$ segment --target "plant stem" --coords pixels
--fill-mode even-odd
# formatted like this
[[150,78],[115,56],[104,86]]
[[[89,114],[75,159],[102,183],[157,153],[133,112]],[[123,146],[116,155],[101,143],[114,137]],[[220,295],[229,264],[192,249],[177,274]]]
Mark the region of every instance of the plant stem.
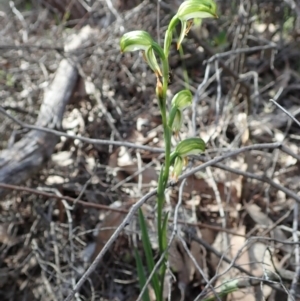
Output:
[[[158,197],[157,212],[157,226],[159,247],[160,255],[163,256],[166,247],[164,241],[166,241],[167,231],[163,224],[163,207],[165,200],[165,190],[167,186],[169,175],[170,164],[171,142],[171,130],[168,125],[167,106],[167,94],[169,75],[169,67],[168,58],[164,54],[161,58],[163,67],[163,76],[162,93],[158,95],[159,99],[163,128],[164,133],[165,151],[165,164],[162,166],[158,181],[158,186],[157,193]],[[163,300],[163,294],[164,280],[166,268],[165,260],[162,265],[160,270],[160,274],[161,288],[158,301]]]

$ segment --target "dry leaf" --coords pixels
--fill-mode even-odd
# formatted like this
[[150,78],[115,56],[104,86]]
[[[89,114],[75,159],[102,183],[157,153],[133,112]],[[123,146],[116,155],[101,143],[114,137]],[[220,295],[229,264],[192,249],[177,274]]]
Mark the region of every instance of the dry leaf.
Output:
[[[183,191],[190,194],[193,192],[201,193],[199,194],[204,195],[210,195],[213,200],[215,199],[215,195],[214,191],[204,178],[200,178],[202,179],[199,179],[194,176],[190,176],[187,180],[185,185]],[[238,190],[233,186],[229,185],[225,185],[225,183],[219,182],[218,184],[217,182],[217,187],[220,194],[221,200],[226,200],[228,195],[229,193],[230,195],[230,199],[233,204],[239,203],[240,199],[238,194]],[[232,187],[227,187],[230,186]]]
[[0,243],[6,245],[11,246],[15,244],[19,241],[19,239],[15,237],[11,234],[9,230],[9,226],[8,225],[0,224]]
[[[269,247],[265,244],[261,242],[256,242],[252,244],[251,244],[249,248],[249,257],[251,264],[251,273],[252,273],[258,277],[262,277],[260,276],[263,275],[265,270],[275,272],[275,269],[273,264],[274,262],[277,267],[279,266],[276,256],[271,256],[270,252],[266,249]],[[268,298],[272,291],[272,288],[268,286],[264,285],[263,288],[263,294],[264,298]],[[261,298],[262,293],[260,288],[258,286],[256,289],[257,298]]]
[[[208,276],[208,272],[206,264],[206,251],[204,247],[203,247],[198,243],[194,241],[192,241],[190,247],[190,251],[195,260],[206,276],[207,278]],[[190,257],[189,256],[190,266],[191,266],[190,271],[190,279],[192,279],[194,274],[195,274],[195,279],[199,282],[203,279],[202,275],[197,267],[195,266]]]
[[177,276],[178,286],[179,288],[183,288],[185,290],[190,281],[191,266],[189,258],[184,249],[180,240],[175,238],[172,243],[169,250],[169,260],[170,266],[173,271],[177,273],[178,277]]
[[[92,256],[92,261],[96,257],[106,243],[110,238],[117,228],[120,225],[124,218],[124,213],[121,212],[111,211],[109,212],[108,212],[104,219],[99,228],[98,234],[96,238],[96,243],[95,250]],[[129,202],[119,207],[125,210],[129,208],[132,204],[133,203]]]
[[[228,257],[232,259],[236,256],[240,249],[244,246],[245,238],[241,236],[232,235],[228,235],[228,241],[227,238],[224,242],[224,233],[220,232],[217,237],[213,245],[218,251],[223,253]],[[254,291],[253,287],[243,289],[239,289],[235,292],[228,295],[227,301],[240,300],[255,301],[254,295]],[[215,286],[217,286],[229,280],[241,277],[241,273],[235,269],[231,269],[218,279],[218,280]],[[217,273],[220,274],[227,270],[229,266],[229,264],[223,261],[219,265],[220,259],[216,255],[212,254],[211,257],[212,264],[216,267],[219,266]],[[242,265],[244,269],[249,270],[249,257],[246,250],[240,254],[240,256],[236,260],[236,265]],[[245,227],[241,226],[235,231],[239,234],[245,235]]]
[[249,138],[249,132],[247,118],[247,114],[245,113],[239,113],[235,119],[235,124],[238,130],[239,130],[239,135],[240,133],[242,145],[244,145],[248,142]]
[[[110,168],[115,168],[117,171],[116,176],[120,182],[129,176],[131,176],[139,171],[139,170],[137,161],[133,159],[131,155],[125,147],[119,147],[116,151],[112,153],[109,160],[109,164]],[[158,176],[154,166],[148,167],[140,173],[142,177],[142,184],[148,184],[154,181],[156,182]],[[139,180],[139,176],[138,174],[133,177],[131,181],[138,182]],[[145,165],[142,161],[142,169]]]
[[[245,208],[248,213],[255,222],[257,225],[261,225],[269,227],[273,227],[273,222],[266,214],[261,211],[260,207],[255,204],[247,204]],[[272,231],[274,234],[274,238],[283,241],[287,240],[287,238],[285,234],[279,227],[275,227]],[[282,246],[282,249],[289,254],[293,253],[293,249],[291,245],[286,244]]]

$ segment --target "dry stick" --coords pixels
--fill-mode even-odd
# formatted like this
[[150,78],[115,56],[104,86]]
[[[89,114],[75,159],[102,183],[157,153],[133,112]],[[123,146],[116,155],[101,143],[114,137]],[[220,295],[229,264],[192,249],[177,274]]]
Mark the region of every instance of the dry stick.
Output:
[[[229,152],[210,160],[203,164],[192,169],[181,176],[179,177],[179,181],[194,174],[199,171],[208,166],[212,166],[230,157],[232,157],[244,152],[253,150],[270,149],[277,149],[277,148],[281,150],[287,154],[300,161],[300,156],[299,156],[294,153],[280,142],[275,142],[277,143],[273,143],[259,144],[246,146]],[[292,193],[291,197],[296,199],[299,203],[300,201],[300,197],[296,194],[290,191],[289,193]],[[174,185],[175,183],[173,182],[169,185]]]
[[[221,199],[220,193],[215,180],[213,174],[211,170],[211,167],[207,167],[206,169],[207,173],[208,183],[212,188],[214,192],[216,201],[219,209],[219,212],[222,225],[222,228],[227,228],[227,221],[224,208],[223,203]],[[227,249],[229,249],[229,244],[230,244],[228,235],[226,232],[222,232],[222,248]]]
[[[114,191],[121,186],[129,181],[143,172],[148,168],[152,166],[154,163],[154,161],[151,161],[145,165],[140,169],[139,169],[133,173],[129,176],[124,179],[125,180],[120,181],[112,187],[108,189],[110,190],[108,191]],[[159,160],[163,158],[164,156],[164,154],[162,154],[158,156],[157,160]]]
[[[1,151],[0,156],[0,182],[17,185],[25,182],[35,172],[39,171],[44,163],[51,156],[59,137],[48,132],[43,132],[35,130],[31,130],[10,148]],[[45,91],[36,122],[36,126],[41,127],[60,128],[65,108],[69,100],[78,78],[78,74],[76,64],[81,63],[82,57],[74,56],[68,59],[62,59],[59,64],[53,79]],[[79,33],[72,38],[64,47],[65,50],[74,50],[84,44],[88,44],[92,41],[96,31],[87,25],[81,29]],[[4,196],[5,191],[0,190],[0,197]],[[6,112],[2,108],[1,112]]]
[[[203,47],[203,48],[210,56],[214,56],[215,54],[214,50],[207,44],[198,37],[199,36],[192,32],[189,33],[192,38]],[[233,70],[229,67],[220,59],[219,62],[220,66],[223,70],[226,73],[234,78],[234,79],[239,80],[239,74],[238,74]],[[248,95],[249,93],[250,95],[250,90],[251,90],[248,84],[242,81],[242,82],[239,83],[246,89]]]
[[[257,175],[249,172],[243,171],[242,171],[232,168],[220,163],[216,163],[211,166],[213,166],[231,172],[235,174],[243,176],[248,178],[255,179],[259,181],[264,182],[277,189],[278,190],[283,192],[288,196],[294,199],[299,203],[300,203],[300,196],[299,196],[294,192],[287,188],[277,183],[268,177],[264,175]],[[204,157],[201,157],[200,161],[201,160],[208,162],[210,162],[210,160]]]
[[225,52],[215,54],[209,59],[205,62],[203,63],[211,63],[218,59],[223,58],[229,56],[240,54],[251,53],[259,51],[272,49],[276,49],[278,48],[276,44],[275,43],[271,43],[268,45],[258,46],[243,48],[236,49]]
[[207,82],[208,80],[210,68],[210,64],[209,63],[206,67],[205,71],[205,75],[203,80],[201,84],[199,85],[195,94],[193,98],[192,105],[192,122],[193,132],[193,136],[196,136],[196,131],[197,123],[196,125],[197,113],[197,106],[199,101],[200,93]]
[[[255,239],[257,241],[267,241],[274,242],[282,244],[291,245],[295,245],[300,244],[299,240],[298,242],[283,240],[278,239],[270,237],[258,236],[252,236],[251,239]],[[290,277],[286,278],[287,277],[283,277],[286,279],[293,280]],[[249,236],[248,240],[250,238]]]
[[[300,198],[297,194],[275,182],[265,176],[256,175],[251,173],[238,170],[227,166],[222,164],[217,163],[227,158],[232,157],[241,153],[250,150],[265,149],[274,149],[278,148],[299,161],[300,161],[300,157],[291,151],[280,143],[270,143],[268,144],[259,144],[247,146],[233,151],[223,155],[210,160],[204,157],[200,157],[200,160],[206,161],[206,163],[197,167],[186,173],[179,178],[179,181],[192,175],[205,167],[210,166],[215,166],[220,168],[240,175],[258,180],[269,184],[275,188],[282,191],[295,200],[300,203]],[[21,191],[25,191],[25,192],[43,195],[50,198],[65,199],[71,202],[76,201],[72,197],[65,196],[62,198],[52,194],[48,193],[41,192],[30,188],[13,185],[2,183],[0,183],[1,188]],[[122,209],[112,208],[108,206],[99,204],[90,203],[79,200],[78,204],[88,207],[107,210],[112,210],[120,212],[127,213],[127,211]],[[118,141],[105,141],[105,145],[111,143],[113,144]],[[169,187],[175,184],[174,182],[169,184]],[[95,140],[91,139],[85,138],[88,140]],[[78,139],[76,135],[76,139]],[[0,109],[1,112],[1,106]]]
[[[286,212],[286,213],[275,222],[266,229],[266,230],[262,232],[261,236],[263,236],[263,237],[270,233],[273,230],[286,219],[288,218],[292,210],[291,209],[287,211]],[[248,236],[249,238],[249,235]]]
[[[104,210],[117,212],[125,214],[128,214],[129,210],[109,206],[101,204],[91,203],[80,200],[79,196],[76,199],[68,196],[60,196],[42,191],[22,186],[10,185],[11,184],[0,183],[0,187],[4,189],[13,190],[31,194],[40,195],[48,198],[52,198],[58,200],[66,200],[73,203],[73,210],[75,203],[85,207],[92,208],[100,210]],[[246,235],[239,234],[232,230],[212,225],[199,222],[189,222],[181,220],[178,220],[178,223],[184,225],[210,229],[216,231],[222,231],[235,236],[246,237]],[[170,218],[168,221],[173,222],[173,218]],[[154,217],[149,216],[148,219],[154,219]]]
[[71,202],[75,204],[79,204],[83,206],[92,208],[105,210],[114,211],[126,214],[128,213],[128,211],[123,209],[117,208],[112,208],[106,205],[99,204],[86,202],[78,199],[77,198],[75,199],[71,197],[67,196],[59,196],[52,193],[50,193],[22,186],[18,186],[4,183],[0,183],[0,188],[11,190],[14,190],[24,192],[31,194],[40,195],[48,198],[52,198],[58,200],[65,200]]
[[[30,188],[22,186],[10,185],[11,184],[0,183],[0,187],[4,189],[13,190],[27,193],[32,194],[39,195],[57,200],[66,200],[73,203],[72,209],[75,204],[79,204],[85,207],[94,208],[94,209],[112,211],[121,213],[128,214],[129,210],[119,208],[111,207],[110,206],[82,201],[78,196],[76,199],[68,196],[59,196],[55,194],[49,193],[43,191]],[[246,237],[245,235],[239,234],[229,229],[224,229],[220,227],[199,222],[195,223],[185,221],[181,220],[178,220],[178,223],[181,224],[195,227],[206,228],[216,231],[223,231],[236,236]],[[173,218],[169,218],[169,222],[173,222]],[[148,219],[154,219],[154,217],[149,216]]]
[[295,201],[294,209],[293,228],[293,239],[295,243],[295,263],[296,269],[294,277],[291,285],[289,299],[288,297],[288,301],[292,301],[296,300],[296,296],[298,288],[299,279],[300,275],[300,255],[299,240],[297,232],[298,230],[299,207],[299,204],[296,202]]
[[212,285],[212,282],[208,279],[203,271],[189,249],[185,240],[180,236],[178,236],[182,244],[184,249],[192,261],[194,265],[197,269],[207,284],[212,290],[216,298],[220,301],[221,301],[220,297],[219,296],[215,290]]
[[[199,237],[187,230],[185,231],[188,237],[198,243],[205,247],[207,250],[214,254],[222,260],[223,260],[231,266],[250,277],[249,281],[249,285],[254,286],[258,285],[262,282],[273,288],[277,290],[282,290],[277,287],[273,285],[270,281],[266,279],[262,279],[257,277],[250,272],[235,263],[235,260],[232,260],[222,253],[216,250],[216,249]],[[290,279],[290,271],[280,270],[280,275],[281,277],[286,279]],[[278,280],[278,276],[273,273],[267,276],[273,280]],[[257,238],[255,237],[254,237],[250,239],[252,240]],[[236,256],[235,259],[237,258]],[[286,277],[284,276],[287,275]]]
[[69,54],[79,54],[86,53],[86,50],[90,48],[89,46],[78,47],[78,48],[71,50],[65,50],[65,48],[64,47],[54,46],[46,46],[31,44],[27,44],[13,45],[7,44],[5,45],[1,44],[0,46],[0,50],[16,50],[25,49],[32,50],[33,52],[34,49],[43,50],[51,50],[56,51],[60,53]]
[[[192,170],[192,174],[198,171],[198,168],[202,169],[208,166],[214,166],[230,172],[260,181],[265,182],[277,189],[284,192],[288,196],[294,199],[300,203],[300,198],[297,194],[285,187],[275,182],[269,178],[263,175],[258,175],[251,173],[235,169],[219,163],[217,163],[229,157],[231,157],[248,150],[254,150],[258,149],[267,148],[271,149],[280,148],[286,153],[290,155],[300,161],[300,158],[289,150],[279,143],[274,143],[272,144],[260,144],[249,146],[244,147],[240,149],[229,152],[223,156],[217,157],[215,159],[211,160],[205,157],[200,157],[199,159],[206,162],[206,163],[197,167]],[[70,202],[76,203],[86,207],[89,207],[98,209],[109,210],[127,214],[128,212],[127,210],[115,208],[100,204],[91,203],[80,200],[67,196],[60,197],[51,193],[48,193],[26,187],[19,186],[2,183],[0,183],[0,187],[4,189],[14,190],[34,194],[38,194],[49,198],[53,198],[59,200],[65,199]],[[214,230],[220,231],[222,228],[214,226],[199,223],[196,225],[203,227],[208,227]],[[178,179],[186,178],[191,175],[189,171]]]
[[51,133],[58,136],[69,138],[75,140],[75,139],[88,143],[95,145],[108,145],[123,146],[136,149],[140,149],[145,150],[156,153],[162,153],[165,151],[161,148],[158,148],[141,145],[136,144],[123,141],[115,141],[98,139],[88,138],[70,134],[68,134],[64,132],[51,129],[43,127],[32,125],[30,125],[19,120],[8,113],[0,106],[0,112],[9,118],[22,127],[27,129],[36,130],[44,132]]
[[74,296],[76,292],[78,292],[81,287],[91,274],[96,268],[99,262],[100,262],[104,255],[109,249],[113,243],[126,226],[128,225],[136,212],[149,198],[155,195],[156,195],[157,190],[154,190],[148,193],[136,203],[133,205],[124,219],[109,239],[102,249],[98,254],[92,263],[82,276],[71,293],[69,294],[65,300],[66,301],[71,301]]
[[[115,141],[95,139],[87,138],[75,135],[67,134],[63,132],[41,127],[37,126],[29,125],[20,121],[8,113],[0,106],[0,111],[5,115],[24,128],[32,129],[52,133],[58,136],[61,136],[73,139],[77,139],[91,144],[100,145],[110,145],[125,146],[133,148],[148,150],[148,151],[162,153],[164,150],[160,148],[156,148],[120,141]],[[228,153],[218,157],[208,162],[208,166],[213,165],[216,163],[221,161],[226,158],[231,157],[240,153],[248,150],[267,149],[281,149],[281,150],[299,161],[300,161],[300,157],[294,153],[289,149],[280,143],[270,143],[268,144],[260,144],[247,146]],[[266,177],[258,176],[260,181],[266,182],[278,189],[284,191],[288,195],[293,198],[300,199],[296,194],[267,178]],[[186,174],[186,178],[198,171],[196,167]],[[254,174],[244,173],[245,176],[253,177]],[[232,171],[236,173],[237,169]],[[103,207],[99,209],[101,209],[107,209]],[[203,168],[201,164],[201,169]]]
[[[299,202],[296,202],[294,206],[293,230],[293,239],[296,244],[295,249],[295,257],[296,269],[294,278],[291,285],[290,294],[288,299],[289,301],[296,300],[296,294],[298,286],[298,284],[300,276],[300,250],[298,242],[299,242],[298,235],[297,236],[298,226],[299,206]],[[290,113],[286,110],[273,99],[269,100],[273,103],[281,110],[286,114],[300,127],[300,124],[298,120]]]
[[[0,106],[0,112],[24,128],[46,132],[54,134],[60,136],[72,139],[77,139],[81,141],[95,145],[108,145],[123,146],[131,148],[147,150],[156,153],[163,153],[164,149],[135,144],[123,141],[116,141],[97,139],[83,137],[69,134],[59,131],[42,127],[27,124],[17,119],[8,113]],[[275,143],[257,144],[244,147],[233,151],[218,157],[212,160],[212,164],[217,163],[227,158],[232,156],[237,155],[248,150],[269,149],[274,149],[278,148],[299,161],[300,161],[300,157],[294,153],[280,142]],[[196,172],[197,167],[189,171],[188,176]],[[210,166],[210,164],[206,166]]]
[[[102,259],[104,255],[109,249],[118,236],[122,231],[125,226],[129,224],[135,213],[149,198],[156,195],[156,189],[147,194],[136,203],[132,207],[127,215],[107,242],[101,251],[96,257],[90,266],[82,276],[78,282],[75,288],[68,296],[64,301],[70,301],[83,284],[88,278],[95,269]],[[197,167],[192,169],[179,177],[179,181],[180,181],[209,166],[211,166],[225,159],[239,154],[243,152],[248,151],[255,149],[274,149],[278,148],[282,150],[284,149],[281,143],[268,143],[266,144],[252,145],[241,148],[215,158]],[[299,197],[294,193],[296,202],[300,202]],[[169,183],[167,187],[177,184],[173,182]]]
[[273,99],[271,99],[269,100],[273,103],[286,114],[300,127],[300,122],[289,112],[285,109]]

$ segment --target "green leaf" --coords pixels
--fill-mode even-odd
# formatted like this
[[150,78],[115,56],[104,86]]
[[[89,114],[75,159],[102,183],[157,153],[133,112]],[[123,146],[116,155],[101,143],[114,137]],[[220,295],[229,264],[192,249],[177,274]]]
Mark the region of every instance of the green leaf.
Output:
[[[146,283],[147,279],[145,275],[145,273],[141,258],[139,254],[137,249],[135,249],[135,257],[137,269],[139,284],[141,290],[142,290]],[[143,301],[150,301],[149,292],[147,287],[142,297]]]
[[[168,242],[167,241],[167,231],[168,221],[168,217],[169,213],[167,212],[164,216],[163,222],[162,224],[162,228],[161,230],[163,238],[163,249],[166,250]],[[167,254],[166,255],[167,257]]]
[[[139,219],[142,235],[142,241],[145,253],[147,265],[149,271],[152,272],[155,266],[155,264],[152,249],[151,244],[148,233],[148,229],[146,223],[143,213],[141,209],[139,209]],[[155,272],[151,280],[152,285],[156,296],[158,297],[160,293],[160,286],[158,276]]]

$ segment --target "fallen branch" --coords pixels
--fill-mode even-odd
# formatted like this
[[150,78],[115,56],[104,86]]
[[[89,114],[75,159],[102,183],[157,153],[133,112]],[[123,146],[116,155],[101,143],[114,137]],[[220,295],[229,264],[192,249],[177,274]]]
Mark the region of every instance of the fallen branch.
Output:
[[[23,183],[31,177],[31,176],[42,168],[44,163],[49,159],[53,152],[55,146],[59,140],[59,136],[52,133],[35,130],[30,130],[21,140],[14,144],[11,148],[4,150],[0,153],[0,182],[4,183],[17,185]],[[45,92],[43,102],[41,106],[37,121],[35,126],[42,127],[46,127],[52,129],[60,129],[62,120],[66,105],[69,101],[78,78],[78,73],[76,65],[80,63],[81,57],[77,56],[72,56],[62,59],[59,65],[53,80]],[[85,27],[64,46],[65,51],[73,51],[92,41],[91,37],[94,32],[89,26]],[[0,189],[0,196],[2,197],[9,191],[5,189]]]

